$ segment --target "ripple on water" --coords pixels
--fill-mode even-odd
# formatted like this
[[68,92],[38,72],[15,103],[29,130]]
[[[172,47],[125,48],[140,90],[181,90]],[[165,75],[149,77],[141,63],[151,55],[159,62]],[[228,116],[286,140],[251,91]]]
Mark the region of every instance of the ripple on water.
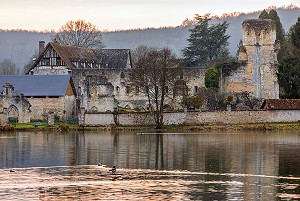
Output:
[[[132,169],[118,169],[115,174],[110,173],[107,168],[96,166],[75,166],[73,167],[24,168],[16,169],[12,172],[8,169],[4,169],[0,170],[1,177],[0,184],[0,196],[2,200],[72,200],[70,199],[100,200],[104,199],[109,200],[200,200],[204,198],[227,200],[245,200],[250,197],[257,197],[263,200],[280,199],[296,199],[300,198],[299,193],[300,178],[294,177],[283,177],[259,175],[205,173],[201,172],[173,171],[163,171]],[[248,178],[260,178],[259,184],[253,179]]]

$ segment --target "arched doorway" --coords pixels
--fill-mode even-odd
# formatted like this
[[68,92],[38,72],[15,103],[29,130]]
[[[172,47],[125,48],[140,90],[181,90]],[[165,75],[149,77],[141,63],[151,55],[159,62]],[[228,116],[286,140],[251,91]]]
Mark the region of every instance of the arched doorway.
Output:
[[8,108],[7,113],[8,121],[12,124],[17,123],[18,121],[19,113],[18,108],[14,105],[12,105]]

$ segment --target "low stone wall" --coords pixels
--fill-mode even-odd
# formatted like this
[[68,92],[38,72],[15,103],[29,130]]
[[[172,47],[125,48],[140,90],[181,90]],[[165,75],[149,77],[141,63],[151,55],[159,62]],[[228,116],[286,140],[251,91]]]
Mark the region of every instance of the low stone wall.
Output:
[[[185,112],[164,113],[164,125],[190,125],[213,124],[236,124],[257,123],[280,122],[295,122],[300,120],[300,110],[262,110],[258,111],[227,111],[205,112]],[[151,113],[124,113],[117,115],[117,121],[119,125],[128,126],[153,125],[154,123]],[[86,113],[85,116],[85,125],[96,126],[112,125],[115,124],[114,118],[113,114],[103,113],[92,114]]]
[[84,119],[85,125],[92,126],[103,126],[116,124],[114,122],[114,118],[113,114],[103,113],[86,113]]
[[43,97],[39,98],[28,98],[29,101],[31,105],[31,117],[30,117],[32,121],[40,120],[44,120],[47,118],[48,114],[52,113],[59,117],[60,120],[65,120],[65,118],[69,119],[72,117],[72,113],[74,109],[75,101],[75,96],[61,96],[63,97],[51,98],[46,97],[48,98]]

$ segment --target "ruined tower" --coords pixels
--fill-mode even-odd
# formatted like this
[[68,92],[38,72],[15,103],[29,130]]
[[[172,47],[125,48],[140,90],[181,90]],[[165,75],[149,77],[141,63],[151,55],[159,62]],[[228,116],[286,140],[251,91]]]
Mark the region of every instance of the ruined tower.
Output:
[[238,60],[241,65],[236,69],[232,69],[227,77],[224,78],[224,90],[228,93],[233,94],[231,93],[247,92],[258,99],[270,99],[279,98],[279,87],[276,73],[277,67],[277,54],[279,50],[279,44],[276,40],[276,28],[274,23],[272,20],[262,19],[252,19],[248,20],[245,20],[242,25],[243,31],[243,38],[239,46],[238,56]]

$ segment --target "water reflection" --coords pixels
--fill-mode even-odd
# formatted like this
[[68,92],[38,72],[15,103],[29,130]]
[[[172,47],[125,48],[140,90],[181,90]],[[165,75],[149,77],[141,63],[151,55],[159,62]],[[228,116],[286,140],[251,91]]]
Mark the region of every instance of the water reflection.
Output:
[[[15,133],[0,133],[0,168],[48,167],[59,166],[95,165],[101,162],[109,166],[115,165],[119,168],[130,170],[137,169],[177,171],[189,171],[192,175],[176,178],[185,181],[183,187],[189,189],[183,194],[193,199],[208,200],[240,199],[247,200],[255,198],[262,200],[273,200],[291,198],[297,198],[300,193],[299,185],[300,169],[300,138],[297,133],[204,133],[166,134],[118,132],[114,133],[106,132],[64,133],[48,132],[19,132]],[[53,171],[47,174],[57,173],[59,177],[81,174],[71,168],[60,172]],[[159,179],[166,183],[170,188],[172,179],[169,174],[164,175],[164,171],[158,171]],[[91,175],[87,178],[93,179]]]

